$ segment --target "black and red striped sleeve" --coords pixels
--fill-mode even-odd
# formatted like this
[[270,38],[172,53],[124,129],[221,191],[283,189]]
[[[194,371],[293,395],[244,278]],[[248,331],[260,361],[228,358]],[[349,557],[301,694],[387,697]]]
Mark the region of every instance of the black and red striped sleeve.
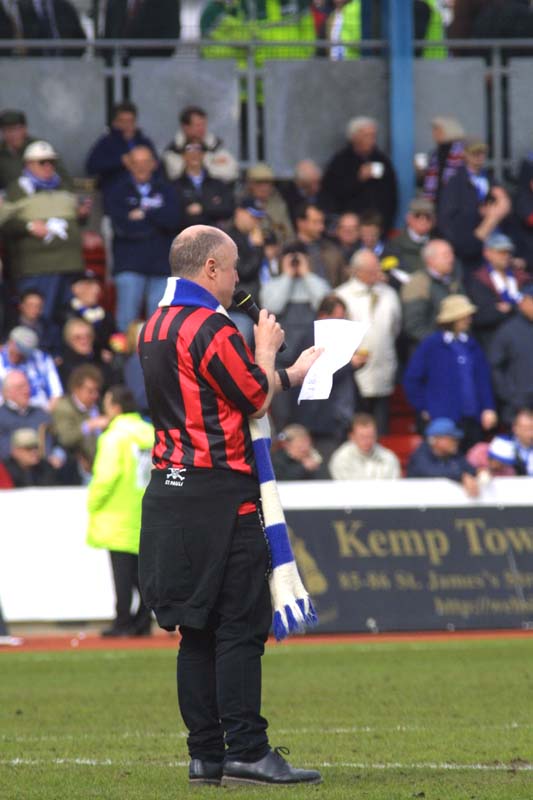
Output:
[[263,406],[268,392],[268,380],[265,371],[255,363],[252,355],[242,336],[232,323],[221,314],[211,316],[207,338],[202,337],[204,332],[200,329],[197,336],[197,343],[204,343],[203,352],[199,361],[199,371],[215,392],[247,416],[254,413]]

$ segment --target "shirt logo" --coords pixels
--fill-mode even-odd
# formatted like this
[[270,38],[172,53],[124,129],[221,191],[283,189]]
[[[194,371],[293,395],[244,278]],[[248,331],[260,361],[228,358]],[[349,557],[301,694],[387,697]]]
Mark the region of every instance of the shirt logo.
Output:
[[173,486],[182,487],[185,478],[186,467],[178,468],[170,467],[167,472],[165,483],[165,485],[169,486]]

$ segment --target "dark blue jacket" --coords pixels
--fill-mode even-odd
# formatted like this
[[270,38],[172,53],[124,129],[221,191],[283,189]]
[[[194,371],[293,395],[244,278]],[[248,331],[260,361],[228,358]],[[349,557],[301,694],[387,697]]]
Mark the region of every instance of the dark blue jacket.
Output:
[[88,155],[86,162],[86,170],[89,175],[99,178],[99,186],[104,196],[104,209],[107,214],[106,201],[108,191],[115,181],[120,177],[128,173],[122,161],[122,157],[135,147],[146,146],[153,152],[156,159],[158,158],[153,142],[139,129],[136,130],[134,137],[131,141],[127,141],[119,130],[110,127],[109,132],[101,137],[93,146]]
[[510,319],[502,324],[493,337],[489,352],[489,359],[493,372],[494,385],[496,393],[503,405],[502,414],[504,422],[510,423],[517,410],[524,407],[531,407],[533,403],[533,322],[529,321],[522,313],[518,312]]
[[407,478],[446,478],[460,482],[464,472],[475,475],[477,471],[467,461],[464,455],[458,453],[455,455],[445,458],[436,456],[431,449],[427,441],[424,441],[412,455],[407,466]]
[[[461,403],[459,367],[456,354],[451,345],[446,342],[442,331],[438,331],[424,339],[414,352],[408,364],[404,377],[404,387],[408,399],[418,412],[427,411],[432,419],[439,417],[447,417],[457,422],[464,416]],[[469,335],[466,345],[472,366],[476,394],[477,414],[478,418],[483,410],[495,408],[491,379],[490,369],[484,354],[477,342]]]
[[441,190],[438,213],[438,227],[443,237],[451,243],[457,255],[467,269],[466,279],[468,276],[468,267],[479,267],[482,258],[483,242],[474,235],[474,230],[481,224],[480,202],[476,188],[471,181],[466,166],[461,166]]
[[109,192],[108,199],[108,213],[111,219],[114,234],[113,243],[114,273],[131,271],[150,276],[160,276],[169,275],[169,252],[172,239],[180,229],[180,211],[178,199],[173,186],[166,181],[153,177],[148,198],[156,203],[161,202],[160,208],[146,208],[144,220],[132,220],[128,218],[128,213],[137,208],[141,208],[143,199],[133,181],[132,176],[128,173],[116,182]]

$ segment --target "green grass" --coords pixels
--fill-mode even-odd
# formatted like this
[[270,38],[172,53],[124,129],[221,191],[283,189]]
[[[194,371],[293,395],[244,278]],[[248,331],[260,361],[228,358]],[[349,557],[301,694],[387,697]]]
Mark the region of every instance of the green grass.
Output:
[[[234,796],[257,797],[266,792],[284,798],[319,798],[323,800],[389,800],[417,798],[428,800],[532,800],[533,790],[533,639],[531,640],[457,641],[424,643],[270,646],[264,660],[264,712],[269,719],[271,743],[290,747],[292,764],[320,766],[325,782],[317,787],[233,790]],[[3,653],[0,658],[0,800],[178,800],[183,797],[211,798],[229,791],[215,788],[189,789],[186,776],[186,742],[175,699],[175,660],[172,650]]]

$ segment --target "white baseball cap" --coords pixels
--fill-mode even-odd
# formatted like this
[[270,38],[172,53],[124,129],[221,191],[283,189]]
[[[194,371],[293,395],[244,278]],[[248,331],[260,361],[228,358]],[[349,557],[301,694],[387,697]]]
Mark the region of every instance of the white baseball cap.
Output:
[[56,160],[58,156],[51,144],[43,140],[37,140],[28,145],[25,150],[23,156],[23,161],[36,161],[46,159],[51,159]]

